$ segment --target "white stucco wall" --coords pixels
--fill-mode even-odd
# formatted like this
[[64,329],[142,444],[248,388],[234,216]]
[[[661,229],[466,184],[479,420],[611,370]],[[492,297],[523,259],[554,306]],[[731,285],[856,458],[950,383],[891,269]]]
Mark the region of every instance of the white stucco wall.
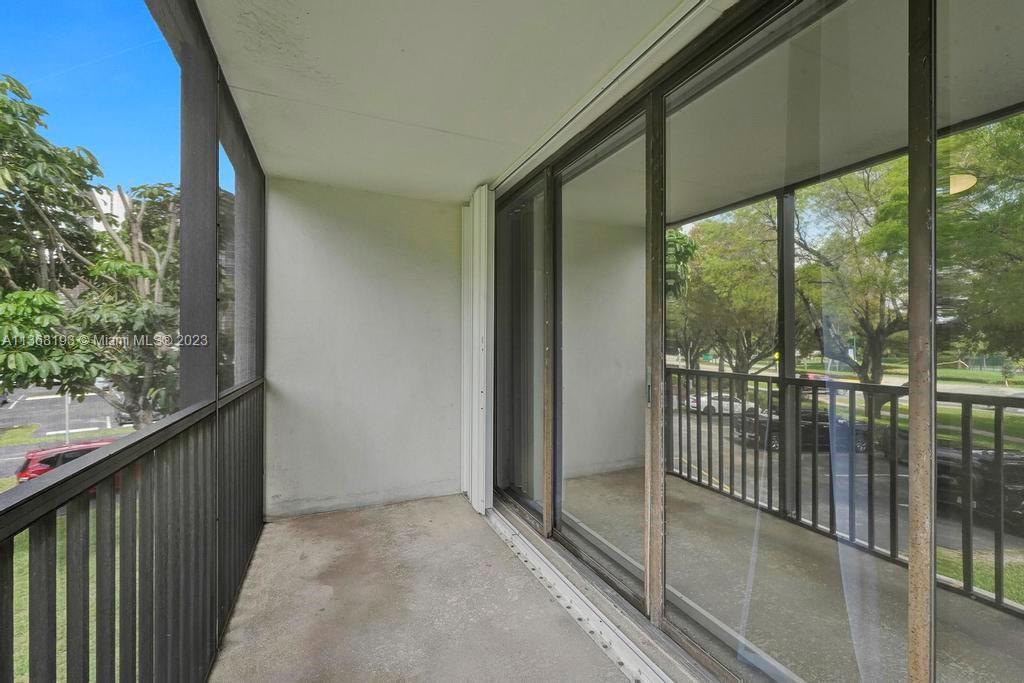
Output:
[[267,180],[267,237],[266,464],[267,515],[277,517],[454,493],[460,491],[460,210],[457,205],[435,203],[282,179]]

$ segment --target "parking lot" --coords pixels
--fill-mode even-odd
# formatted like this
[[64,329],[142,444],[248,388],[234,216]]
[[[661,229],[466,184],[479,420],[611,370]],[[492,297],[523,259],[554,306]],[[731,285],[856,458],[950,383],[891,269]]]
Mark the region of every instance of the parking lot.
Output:
[[0,478],[13,476],[22,462],[26,451],[69,442],[86,441],[100,436],[109,437],[112,431],[129,432],[131,427],[118,429],[117,411],[98,395],[86,395],[82,401],[72,400],[68,406],[64,398],[53,390],[34,388],[17,391],[9,396],[9,402],[0,408],[0,454]]

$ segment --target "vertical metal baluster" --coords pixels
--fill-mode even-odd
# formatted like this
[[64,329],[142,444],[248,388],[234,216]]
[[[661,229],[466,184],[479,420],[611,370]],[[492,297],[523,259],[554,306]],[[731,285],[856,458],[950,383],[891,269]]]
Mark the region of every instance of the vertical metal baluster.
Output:
[[961,423],[961,455],[962,459],[961,482],[961,506],[963,584],[964,590],[968,593],[973,593],[973,448],[972,428],[973,418],[973,405],[966,401],[962,404]]
[[664,413],[664,427],[665,431],[664,442],[664,455],[663,472],[668,473],[675,472],[675,459],[674,455],[675,447],[674,421],[673,406],[677,392],[673,375],[667,367],[664,374],[665,390],[665,397],[663,409]]
[[685,396],[684,406],[682,409],[685,413],[686,422],[685,426],[686,430],[686,480],[692,480],[692,452],[691,445],[692,441],[691,426],[691,414],[690,404],[691,392],[690,388],[691,382],[691,377],[688,373],[685,378],[684,390]]
[[696,413],[694,419],[696,422],[696,446],[697,484],[702,483],[703,458],[702,441],[702,426],[700,418],[700,404],[701,400],[700,385],[700,375],[694,374],[694,396],[697,407]]
[[183,531],[182,502],[183,481],[182,476],[182,454],[185,435],[180,434],[175,437],[169,454],[169,479],[171,522],[171,540],[169,558],[170,569],[168,585],[170,600],[168,613],[170,620],[168,631],[169,645],[168,679],[173,682],[182,679],[183,657],[183,605],[185,598],[183,591],[185,569],[182,548],[185,542]]
[[195,430],[193,465],[195,473],[195,504],[196,508],[195,531],[197,554],[195,561],[196,580],[195,585],[197,605],[195,617],[196,631],[196,675],[203,676],[207,670],[206,644],[207,640],[207,618],[206,607],[207,603],[206,584],[206,507],[205,478],[203,472],[205,465],[205,434],[202,423],[198,423]]
[[736,394],[735,391],[735,377],[729,376],[729,429],[728,433],[729,453],[730,457],[729,464],[729,480],[730,496],[736,496],[735,475],[735,437],[734,439],[735,428],[734,411]]
[[13,683],[14,677],[14,538],[0,539],[0,683]]
[[741,414],[740,418],[741,430],[740,438],[741,440],[741,499],[747,501],[747,394],[748,379],[744,378],[741,382],[742,391],[741,394]]
[[687,464],[687,476],[689,473],[689,421],[687,415],[686,426],[686,440],[684,445],[684,430],[683,421],[684,411],[688,411],[688,403],[684,402],[684,385],[688,385],[689,378],[681,372],[677,373],[676,398],[679,405],[677,420],[678,435],[679,443],[678,455],[679,459],[679,469],[678,473],[682,475],[684,452]]
[[208,431],[208,456],[209,460],[208,473],[210,477],[210,544],[209,548],[210,576],[210,604],[211,634],[209,658],[211,662],[215,660],[216,653],[221,631],[221,606],[222,598],[220,578],[222,572],[221,547],[220,543],[222,506],[221,501],[223,482],[221,478],[221,456],[219,444],[219,434],[220,428],[219,415],[215,413],[209,418]]
[[707,435],[707,486],[713,488],[714,471],[713,434],[712,395],[712,379],[709,375],[706,379],[706,404],[705,408]]
[[155,524],[156,487],[155,480],[156,454],[152,452],[141,458],[141,477],[139,501],[138,618],[138,680],[149,681],[155,679],[154,660],[154,647],[156,636],[154,625],[154,537],[157,532]]
[[[803,519],[802,496],[802,450],[803,446],[802,435],[802,386],[794,383],[791,389],[795,394],[794,404],[795,410],[793,417],[794,429],[793,434],[797,444],[793,450],[795,479],[793,483],[795,487],[794,494],[795,511],[796,515],[795,519],[797,523],[802,523]],[[783,470],[782,477],[785,481],[787,470]]]
[[866,390],[864,394],[865,408],[868,417],[867,446],[867,503],[868,525],[868,549],[875,550],[875,513],[874,496],[875,492],[874,455],[875,425],[874,411],[875,395]]
[[214,435],[216,458],[215,464],[217,501],[216,547],[217,619],[216,639],[218,639],[225,626],[226,616],[228,558],[226,549],[229,528],[227,524],[229,483],[227,469],[227,455],[225,447],[226,411],[222,409],[217,411]]
[[196,434],[194,428],[182,435],[183,449],[181,454],[182,464],[181,474],[182,480],[182,506],[181,515],[183,527],[183,546],[186,550],[183,559],[183,614],[181,631],[183,636],[181,650],[183,675],[188,678],[196,674],[198,648],[196,637],[198,630],[196,622],[198,593],[195,584],[198,574],[196,567],[197,559],[197,503],[195,493],[194,463],[196,456]]
[[242,484],[244,480],[245,464],[243,456],[243,445],[240,438],[243,424],[241,406],[237,403],[233,403],[232,418],[230,433],[232,440],[231,449],[234,462],[234,487],[232,493],[234,503],[233,512],[234,531],[233,548],[233,571],[230,598],[232,604],[237,597],[242,571],[244,549],[243,504],[242,496],[244,489]]
[[899,518],[898,495],[899,488],[898,467],[898,432],[899,394],[891,394],[890,399],[889,469],[890,480],[889,499],[890,553],[890,558],[896,560],[899,556]]
[[[754,441],[754,470],[753,475],[754,497],[754,503],[757,508],[760,504],[760,442],[761,438],[760,417],[760,394],[759,383],[756,379],[754,382],[754,428],[755,432]],[[766,434],[765,439],[767,445],[767,433],[770,427],[766,426],[765,430]]]
[[87,680],[89,676],[89,661],[90,639],[89,633],[90,615],[89,601],[90,593],[89,561],[90,547],[90,494],[85,492],[72,499],[66,507],[66,534],[65,538],[66,562],[66,669],[68,680]]
[[717,379],[717,404],[718,448],[718,489],[721,493],[724,488],[724,442],[723,425],[722,382],[723,378],[720,374]]
[[788,516],[787,504],[789,500],[787,496],[788,474],[787,452],[790,445],[787,441],[787,432],[792,424],[793,418],[788,409],[792,405],[789,395],[793,387],[780,377],[778,381],[779,385],[779,398],[778,405],[780,432],[780,447],[776,455],[777,479],[778,492],[777,503],[780,514],[784,516]]
[[837,525],[835,501],[836,484],[835,469],[836,459],[838,455],[835,446],[838,429],[833,428],[838,426],[837,413],[837,393],[835,387],[829,386],[829,485],[829,533],[834,536],[837,532]]
[[819,441],[820,427],[818,421],[818,388],[817,384],[811,384],[811,437],[812,445],[811,462],[812,466],[811,471],[811,516],[813,528],[818,529],[819,513],[819,492],[818,479],[819,457]]
[[56,677],[56,511],[50,511],[32,524],[29,530],[29,678],[34,681],[53,681]]
[[856,520],[856,411],[856,390],[851,388],[848,392],[848,446],[847,450],[848,488],[848,533],[850,542],[855,544],[857,527]]
[[115,533],[114,482],[113,477],[109,477],[96,486],[96,524],[97,528],[96,541],[96,672],[97,680],[104,681],[114,680],[116,662],[115,625],[115,588],[116,584],[115,551]]
[[239,542],[238,523],[238,497],[240,468],[238,463],[237,424],[237,405],[231,404],[226,412],[227,418],[224,432],[226,453],[228,454],[230,487],[226,492],[229,503],[229,512],[228,521],[230,529],[228,550],[230,558],[230,570],[228,592],[226,602],[227,609],[230,611],[235,595],[238,571],[238,546]]
[[0,683],[13,683],[14,677],[14,538],[0,539]]
[[126,683],[137,680],[136,663],[137,557],[137,501],[140,473],[140,465],[136,462],[121,471],[119,561],[119,622],[118,626],[119,650],[119,679]]
[[996,486],[994,542],[994,590],[996,604],[1004,604],[1004,540],[1005,518],[1005,478],[1003,465],[1004,457],[1003,433],[1004,407],[1000,405],[995,407],[994,426],[994,463]]
[[[772,383],[770,379],[768,381],[768,413],[767,422],[768,426],[767,430],[768,438],[765,449],[767,466],[767,508],[770,513],[773,509],[774,492],[773,479],[773,461],[771,443],[771,434],[773,418],[773,402]],[[776,429],[781,444],[781,424],[777,424]],[[777,384],[777,386],[781,392],[781,386]],[[774,422],[779,423],[778,418]]]
[[153,680],[161,681],[168,680],[167,673],[168,660],[169,606],[170,575],[169,558],[171,551],[170,531],[172,508],[169,498],[169,457],[174,441],[161,445],[153,455],[155,472],[154,552],[153,627],[154,663]]

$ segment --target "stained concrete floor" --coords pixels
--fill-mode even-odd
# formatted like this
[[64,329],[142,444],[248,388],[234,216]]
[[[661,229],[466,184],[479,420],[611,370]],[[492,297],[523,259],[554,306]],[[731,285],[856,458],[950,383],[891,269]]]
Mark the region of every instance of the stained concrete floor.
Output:
[[460,495],[305,517],[267,524],[259,543],[210,680],[214,681],[526,681],[622,681],[625,677]]
[[[688,598],[807,681],[897,681],[906,679],[906,569],[807,530],[675,477],[666,478],[666,572],[669,589]],[[937,591],[938,672],[940,681],[1023,681],[1024,675],[1024,621],[943,589]],[[563,495],[563,509],[626,556],[642,564],[644,478],[640,468],[566,480]]]

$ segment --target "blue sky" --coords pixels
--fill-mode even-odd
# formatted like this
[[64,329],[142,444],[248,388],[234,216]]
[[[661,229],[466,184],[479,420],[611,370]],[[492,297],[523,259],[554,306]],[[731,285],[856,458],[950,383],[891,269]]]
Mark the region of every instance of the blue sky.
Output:
[[34,102],[49,110],[47,136],[59,145],[85,147],[96,155],[104,172],[100,184],[130,186],[144,183],[179,182],[180,131],[180,70],[143,0],[0,0],[0,23],[3,27],[3,39],[0,43],[0,73],[8,73],[29,87]]

